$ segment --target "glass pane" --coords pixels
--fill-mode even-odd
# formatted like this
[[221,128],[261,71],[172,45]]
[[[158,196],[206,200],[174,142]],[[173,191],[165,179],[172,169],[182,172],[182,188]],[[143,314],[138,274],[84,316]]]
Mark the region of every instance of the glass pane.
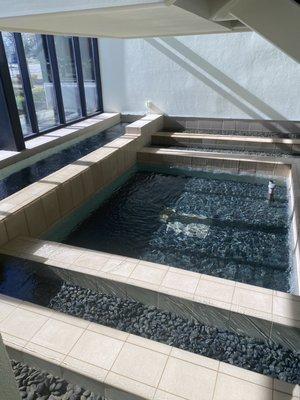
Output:
[[28,33],[23,33],[22,36],[25,54],[31,83],[32,91],[36,112],[39,127],[40,131],[59,125],[59,120],[52,74],[49,58],[46,40],[39,35]]
[[25,137],[33,132],[31,126],[26,102],[21,74],[17,54],[13,34],[9,32],[2,32],[3,40],[5,48],[9,69],[13,85],[13,88],[15,96],[21,123],[23,134]]
[[96,112],[98,109],[98,97],[96,84],[95,77],[95,72],[94,68],[93,57],[92,42],[90,38],[85,38],[81,37],[83,38],[79,38],[82,66],[84,83],[85,95],[86,99],[87,113],[90,114]]
[[82,116],[81,109],[77,76],[75,63],[73,42],[71,37],[54,36],[58,65],[60,77],[62,94],[63,98],[66,120],[68,121],[76,119]]

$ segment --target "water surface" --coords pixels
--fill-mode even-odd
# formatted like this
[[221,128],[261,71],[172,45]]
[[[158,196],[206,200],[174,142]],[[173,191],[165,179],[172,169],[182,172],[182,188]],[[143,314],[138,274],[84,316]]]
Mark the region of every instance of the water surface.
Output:
[[212,176],[200,177],[177,176],[147,172],[138,172],[84,221],[75,228],[63,241],[68,244],[169,265],[185,269],[273,289],[288,291],[290,287],[289,279],[290,273],[288,242],[288,206],[286,188],[278,186],[276,190],[276,201],[271,205],[266,201],[267,191],[267,182],[257,183],[212,178]]

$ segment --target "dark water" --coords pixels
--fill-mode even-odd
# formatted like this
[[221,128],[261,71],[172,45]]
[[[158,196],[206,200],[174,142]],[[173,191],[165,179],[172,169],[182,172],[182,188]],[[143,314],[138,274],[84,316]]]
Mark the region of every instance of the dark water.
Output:
[[5,256],[0,256],[0,293],[9,296],[21,299],[22,300],[32,302],[44,306],[48,306],[50,299],[57,294],[63,282],[54,275],[47,271],[47,276],[41,272],[46,269],[42,265],[29,261],[22,260],[17,258]]
[[289,281],[290,272],[288,242],[288,208],[286,187],[276,187],[276,201],[270,206],[266,200],[267,184],[257,184],[227,180],[166,175],[157,173],[139,172],[105,202],[65,238],[64,242],[70,244],[95,250],[108,252],[159,263],[277,290],[288,291],[290,286]]
[[127,124],[122,123],[117,125],[98,134],[88,138],[73,145],[36,163],[17,172],[1,180],[0,181],[0,200],[45,177],[70,163],[103,146],[109,142],[123,134]]

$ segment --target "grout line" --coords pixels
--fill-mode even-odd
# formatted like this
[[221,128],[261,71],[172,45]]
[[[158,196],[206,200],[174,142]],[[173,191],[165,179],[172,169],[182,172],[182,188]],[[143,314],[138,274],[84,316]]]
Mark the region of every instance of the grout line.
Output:
[[212,399],[213,400],[214,400],[216,391],[217,384],[220,372],[219,373],[220,367],[221,362],[219,360],[218,368],[216,372],[216,376],[213,390]]
[[163,369],[161,373],[161,375],[155,388],[155,391],[153,397],[154,398],[158,390],[160,390],[159,387],[160,384],[166,369],[168,363],[170,359],[172,350],[173,347],[172,346],[169,354],[168,356],[167,354],[167,358],[164,365]]

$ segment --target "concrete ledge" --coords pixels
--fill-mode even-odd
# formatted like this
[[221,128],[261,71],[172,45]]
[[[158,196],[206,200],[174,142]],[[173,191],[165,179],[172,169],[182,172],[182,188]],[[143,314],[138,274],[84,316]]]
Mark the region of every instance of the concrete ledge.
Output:
[[111,400],[136,400],[140,399],[171,400],[219,400],[227,398],[234,400],[244,400],[289,399],[298,400],[300,396],[300,385],[292,385],[268,377],[208,358],[97,324],[92,323],[25,302],[0,295],[0,304],[2,312],[0,316],[0,328],[4,342],[11,357],[35,367],[47,370],[71,382],[75,382],[86,388],[93,390]]
[[300,139],[285,139],[274,137],[275,138],[248,136],[228,135],[206,134],[199,134],[160,132],[152,134],[152,144],[156,146],[163,146],[167,145],[176,146],[189,147],[198,146],[209,147],[217,149],[228,150],[264,151],[269,152],[273,152],[277,151],[289,154],[300,154]]
[[123,298],[129,297],[148,305],[152,305],[186,317],[195,319],[203,323],[247,335],[251,335],[259,339],[270,339],[294,351],[298,351],[300,347],[300,297],[290,294],[188,271],[181,269],[101,252],[92,251],[72,246],[30,238],[20,237],[8,243],[0,249],[0,253],[36,262],[36,268],[39,273],[47,273],[48,269],[56,274],[62,280],[103,293],[110,293]]
[[276,120],[266,120],[260,119],[256,120],[252,119],[233,119],[211,118],[188,117],[176,116],[164,116],[164,128],[174,131],[183,130],[211,131],[215,131],[216,134],[219,131],[230,131],[234,132],[239,131],[247,133],[259,132],[262,133],[274,133],[286,135],[295,134],[299,134],[300,130],[300,121]]
[[63,144],[78,138],[83,139],[107,129],[120,122],[121,117],[119,113],[104,113],[94,116],[68,126],[26,141],[26,149],[20,152],[12,152],[8,156],[6,151],[1,158],[0,156],[0,169],[11,166],[34,156],[35,155],[40,155],[45,151]]
[[163,117],[155,115],[142,121],[140,129],[134,129],[135,134],[124,135],[120,138],[113,141],[81,158],[10,196],[0,201],[0,245],[20,235],[39,237],[51,228],[54,224],[77,208],[98,191],[106,187],[136,164],[137,151],[150,141],[150,133],[155,127],[159,128]]
[[183,166],[188,168],[192,168],[211,171],[216,170],[237,174],[241,173],[253,175],[272,176],[279,178],[285,178],[289,176],[293,160],[289,158],[280,159],[273,157],[246,155],[230,153],[226,154],[224,153],[199,151],[170,149],[149,147],[144,147],[138,154],[138,163],[147,164],[157,164],[169,166]]
[[163,121],[164,119],[162,115],[156,114],[149,114],[134,122],[126,127],[126,134],[143,135],[150,135],[163,128]]

